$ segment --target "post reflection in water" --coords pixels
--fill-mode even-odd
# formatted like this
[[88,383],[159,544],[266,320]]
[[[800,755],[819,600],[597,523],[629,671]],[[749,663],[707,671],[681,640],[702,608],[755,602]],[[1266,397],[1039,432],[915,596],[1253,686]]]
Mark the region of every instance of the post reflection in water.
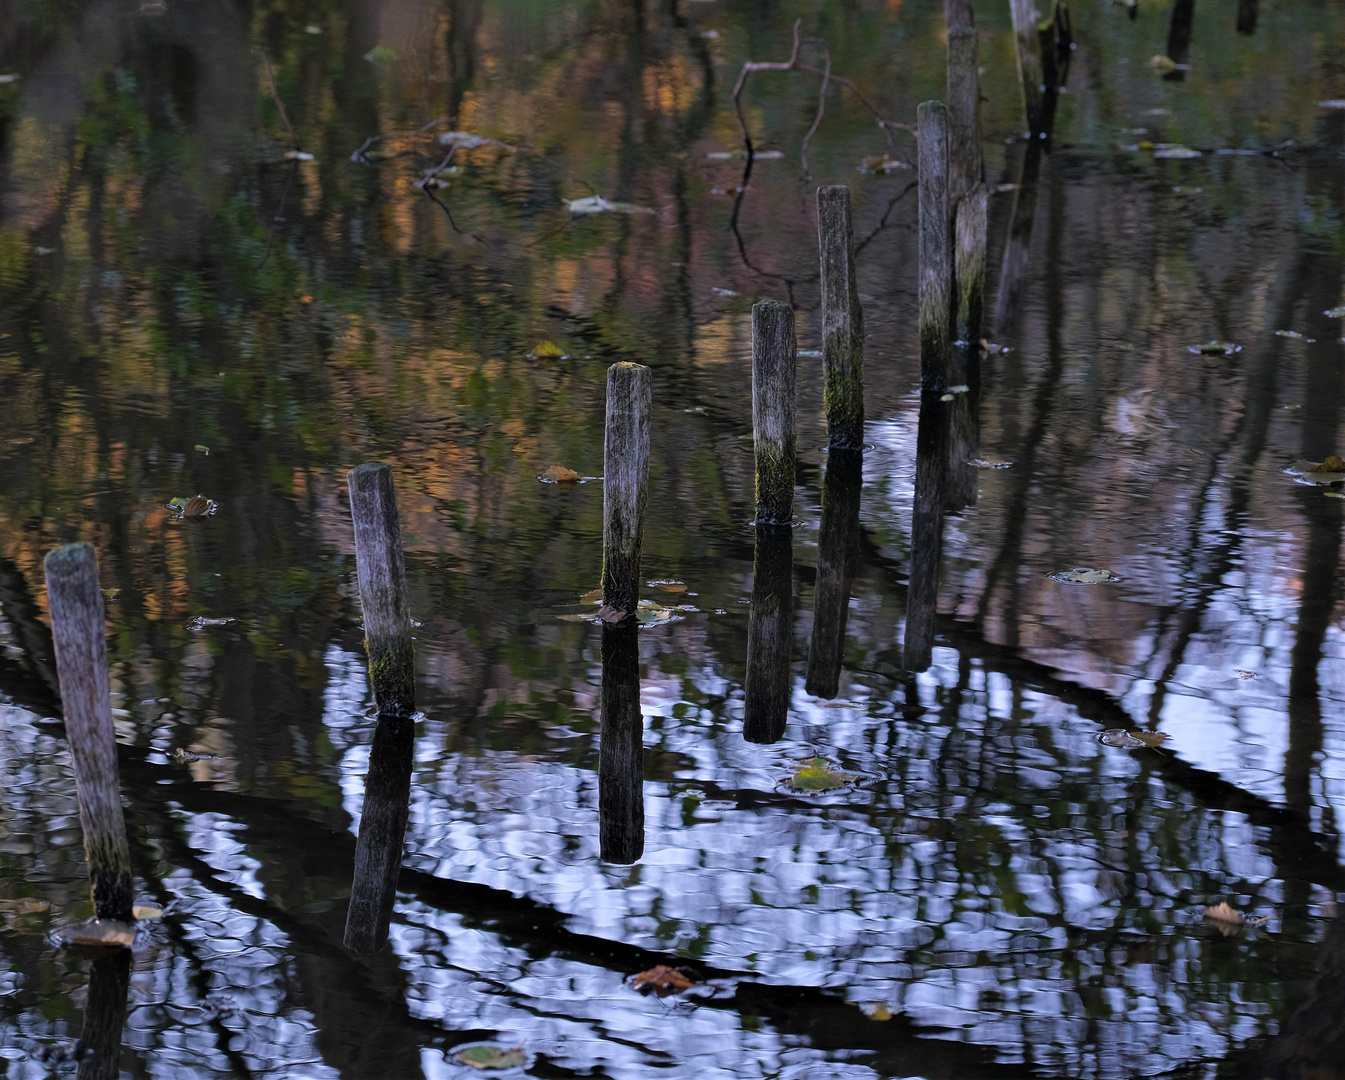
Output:
[[410,783],[413,761],[415,722],[411,717],[380,716],[373,736],[354,866],[354,873],[344,937],[345,946],[359,953],[374,953],[386,943],[402,858],[404,836],[409,812]]
[[816,572],[814,615],[805,687],[809,694],[826,699],[837,697],[844,650],[847,616],[858,557],[863,451],[834,449],[829,452],[824,480]]
[[115,1080],[121,1074],[120,1063],[122,1037],[132,961],[131,950],[118,949],[95,958],[91,967],[84,1026],[79,1045],[78,1080]]
[[749,619],[743,735],[749,743],[772,744],[783,736],[787,722],[792,686],[790,670],[793,623],[792,533],[789,525],[757,525],[753,586]]
[[599,790],[600,855],[604,861],[617,864],[633,864],[642,857],[644,846],[643,764],[643,721],[640,704],[638,625],[635,619],[629,618],[616,625],[604,625],[602,629],[602,673]]
[[919,672],[928,668],[931,660],[943,539],[944,510],[946,494],[950,406],[937,391],[924,390],[922,396],[918,425],[916,470],[911,537],[911,566],[909,580],[903,664],[908,671]]
[[957,390],[949,407],[948,457],[947,462],[948,474],[945,489],[945,507],[953,512],[975,505],[978,495],[978,468],[970,462],[979,455],[980,429],[979,415],[980,399],[980,347],[973,343],[955,343],[951,349],[952,379]]

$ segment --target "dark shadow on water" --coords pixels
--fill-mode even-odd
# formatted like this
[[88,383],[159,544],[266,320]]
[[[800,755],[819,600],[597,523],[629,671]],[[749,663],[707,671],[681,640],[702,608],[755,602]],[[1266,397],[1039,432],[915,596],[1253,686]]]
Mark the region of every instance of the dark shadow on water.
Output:
[[84,1026],[77,1051],[79,1058],[77,1080],[116,1080],[121,1075],[120,1062],[122,1037],[133,954],[127,949],[119,949],[99,956],[92,962]]
[[863,456],[862,451],[836,450],[829,452],[822,491],[822,509],[816,569],[814,615],[805,686],[807,693],[827,700],[837,696],[844,653],[847,618],[858,557]]
[[601,727],[599,757],[599,797],[600,853],[604,861],[617,864],[633,864],[642,857],[644,848],[643,762],[643,721],[640,705],[638,626],[635,620],[629,618],[619,625],[604,625],[602,629],[602,656]]
[[930,665],[937,612],[938,581],[942,551],[951,402],[943,401],[940,392],[927,390],[922,393],[917,440],[917,453],[911,540],[911,563],[908,592],[903,665],[910,672],[924,671]]
[[[1173,7],[1167,43],[1167,56],[1178,65],[1186,65],[1189,61],[1194,12],[1194,0],[1175,0]],[[1186,72],[1182,66],[1163,75],[1165,81],[1184,81]],[[1239,7],[1239,29],[1241,26],[1242,11]]]
[[775,742],[783,736],[787,722],[792,686],[790,667],[793,621],[792,529],[788,526],[758,525],[754,558],[754,576],[748,634],[743,735],[748,742],[767,744]]
[[364,801],[355,856],[354,873],[344,937],[345,946],[361,954],[376,952],[386,943],[402,860],[404,835],[409,813],[410,780],[413,766],[415,723],[412,718],[381,716],[376,727],[371,748]]

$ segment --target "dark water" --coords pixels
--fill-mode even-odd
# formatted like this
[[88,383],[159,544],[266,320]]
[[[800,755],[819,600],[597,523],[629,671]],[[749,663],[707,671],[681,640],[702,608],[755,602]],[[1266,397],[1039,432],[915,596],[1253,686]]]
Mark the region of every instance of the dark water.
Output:
[[[1169,48],[1170,8],[1080,3],[1072,14],[1077,45],[1037,187],[991,194],[991,307],[1012,216],[1030,246],[982,367],[981,436],[975,503],[947,516],[931,667],[911,674],[903,659],[919,385],[913,174],[857,171],[889,146],[865,109],[833,89],[801,175],[799,144],[816,114],[818,79],[801,73],[753,75],[745,110],[762,148],[740,201],[743,162],[709,157],[738,146],[730,93],[743,59],[785,59],[795,16],[890,119],[943,92],[943,12],[927,0],[814,4],[280,0],[9,0],[1,9],[0,106],[0,694],[0,1076],[97,1075],[97,1054],[61,1061],[111,1027],[129,977],[119,1063],[126,1077],[437,1077],[472,1073],[452,1056],[465,1043],[521,1046],[533,1076],[932,1077],[1339,1076],[1345,954],[1338,810],[1345,795],[1340,565],[1342,502],[1282,471],[1341,451],[1342,305],[1345,108],[1345,12],[1313,0],[1262,3],[1250,36],[1231,4],[1196,4],[1186,71],[1165,80],[1145,63]],[[162,909],[127,972],[50,942],[53,926],[89,914],[86,874],[45,626],[42,554],[77,538],[95,543],[107,589],[114,700],[139,896]],[[620,359],[654,370],[653,465],[643,573],[687,588],[648,596],[683,610],[638,632],[639,705],[644,717],[643,856],[630,866],[600,860],[598,748],[604,641],[579,598],[599,583],[602,483],[540,484],[550,465],[601,474],[604,369]],[[370,957],[342,944],[374,723],[362,645],[344,472],[369,459],[391,462],[398,482],[417,629],[419,722],[397,751],[412,758],[405,854],[386,947]],[[852,185],[867,333],[867,433],[854,572],[835,697],[808,693],[824,477],[814,185]],[[744,739],[744,682],[754,586],[749,307],[762,296],[794,301],[800,342],[800,484],[785,574],[757,564],[757,602],[792,605],[791,700],[783,738],[765,745]],[[979,6],[988,180],[1017,181],[1025,149],[1007,4]],[[707,986],[661,1000],[632,990],[629,976],[660,963],[690,965]],[[433,200],[413,185],[447,153],[434,135],[455,128],[509,143],[460,149]],[[814,755],[861,779],[832,793],[798,794],[785,782]],[[1113,728],[1171,736],[1158,750],[1104,746],[1098,736]],[[165,504],[200,493],[219,503],[209,520],[177,521]],[[571,215],[565,202],[596,195],[649,212]],[[1045,575],[1077,566],[1109,570],[1120,581],[1069,586]],[[1226,934],[1202,910],[1225,901],[1257,923]],[[1194,146],[1200,157],[1159,159],[1141,141]],[[1187,351],[1213,338],[1243,346],[1230,356]]]

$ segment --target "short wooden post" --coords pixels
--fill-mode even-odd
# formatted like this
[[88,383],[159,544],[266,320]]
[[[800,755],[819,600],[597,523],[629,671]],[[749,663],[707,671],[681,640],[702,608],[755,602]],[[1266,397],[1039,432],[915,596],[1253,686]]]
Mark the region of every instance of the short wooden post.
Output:
[[948,112],[942,102],[931,101],[920,104],[917,111],[919,174],[919,328],[921,351],[921,382],[924,390],[946,389],[952,328],[952,259],[948,188]]
[[805,684],[806,692],[819,698],[830,699],[837,696],[842,665],[849,604],[858,558],[863,452],[832,449],[828,457],[822,492],[822,510],[817,554],[814,614]]
[[752,311],[753,357],[752,380],[756,494],[756,520],[758,524],[785,525],[791,522],[796,466],[795,428],[796,412],[795,396],[797,353],[793,312],[789,305],[776,300],[762,300],[754,305]]
[[643,723],[640,704],[638,639],[635,619],[621,624],[603,626],[602,651],[601,726],[599,752],[599,827],[601,860],[627,866],[639,861],[644,849],[643,758]]
[[954,204],[984,179],[980,126],[980,108],[978,36],[974,26],[968,24],[956,25],[950,23],[947,27],[947,83],[949,122],[949,177],[950,199]]
[[405,829],[409,814],[410,783],[413,768],[415,720],[411,716],[380,715],[372,740],[355,857],[353,880],[344,935],[345,946],[362,955],[377,952],[386,942],[402,860]]
[[81,1052],[75,1080],[118,1080],[121,1074],[120,1058],[132,961],[132,955],[129,949],[120,949],[115,952],[101,952],[91,963],[84,1021],[79,1042]]
[[129,850],[120,795],[115,737],[111,711],[104,608],[94,547],[86,543],[74,543],[47,553],[44,565],[63,712],[74,770],[77,800],[97,920],[132,921],[133,887]]
[[792,530],[788,527],[757,525],[753,584],[747,643],[747,668],[744,689],[744,737],[747,742],[766,744],[778,741],[784,734],[792,695],[791,660],[794,610],[793,597]]
[[414,648],[407,593],[400,525],[392,472],[387,464],[365,463],[348,472],[348,484],[355,541],[357,574],[361,600],[370,678],[377,711],[381,715],[409,717],[415,713]]
[[1040,39],[1036,9],[1034,0],[1010,0],[1012,21],[1014,29],[1018,69],[1029,133],[1034,139],[1044,131],[1043,114],[1043,102],[1044,78]]
[[823,400],[830,449],[862,449],[864,431],[863,368],[864,329],[853,256],[850,192],[846,185],[819,186],[817,196],[821,289],[824,378]]
[[638,364],[623,362],[609,366],[607,378],[604,456],[604,538],[601,585],[604,605],[633,617],[638,604],[643,525],[647,501],[652,390],[650,369]]

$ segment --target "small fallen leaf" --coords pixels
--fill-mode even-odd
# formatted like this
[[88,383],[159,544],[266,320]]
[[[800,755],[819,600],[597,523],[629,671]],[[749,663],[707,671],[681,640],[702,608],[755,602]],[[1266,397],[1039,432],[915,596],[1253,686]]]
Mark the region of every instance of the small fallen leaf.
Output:
[[653,209],[635,206],[633,204],[609,201],[600,194],[588,197],[568,201],[566,205],[570,213],[582,215],[610,212],[633,214],[656,213]]
[[564,359],[567,355],[563,349],[550,340],[544,340],[536,345],[526,356],[530,359]]
[[1052,572],[1047,575],[1051,579],[1064,583],[1088,585],[1120,581],[1119,577],[1104,569],[1100,570],[1080,567],[1069,570]]
[[1274,332],[1275,336],[1294,339],[1305,339],[1305,335],[1296,331],[1290,330],[1278,330]]
[[1196,158],[1202,156],[1201,151],[1181,144],[1156,144],[1154,150],[1154,158],[1159,159],[1174,159],[1179,160]]
[[582,474],[563,466],[553,465],[537,478],[545,483],[564,485],[571,485],[583,480]]
[[305,26],[305,32],[311,35],[319,35],[323,33],[322,27],[311,24],[309,25]]
[[1175,70],[1178,66],[1176,62],[1168,56],[1161,54],[1156,54],[1146,62],[1146,66],[1151,70],[1159,74],[1165,74]]
[[501,1070],[525,1066],[527,1057],[521,1045],[510,1048],[504,1048],[488,1044],[477,1044],[458,1048],[454,1051],[453,1056],[459,1063],[480,1070]]
[[1339,498],[1345,499],[1345,493],[1334,491],[1323,492],[1326,497]]
[[0,899],[0,915],[17,918],[46,912],[50,910],[50,904],[43,900],[32,897],[21,897],[13,899]]
[[1345,461],[1340,456],[1334,455],[1330,455],[1321,463],[1313,466],[1307,471],[1310,473],[1324,473],[1345,472]]
[[820,757],[811,757],[800,762],[801,767],[786,781],[786,787],[799,792],[819,792],[835,790],[852,785],[857,778],[852,775],[833,769],[827,759]]
[[138,921],[149,921],[161,919],[164,913],[162,908],[151,905],[137,905],[132,908],[133,918]]
[[597,619],[605,623],[613,624],[618,623],[627,617],[630,613],[624,610],[608,604],[604,604],[599,610],[596,615]]
[[680,969],[665,965],[658,965],[634,976],[631,982],[633,988],[644,994],[653,993],[661,997],[680,992],[694,986],[695,982]]
[[178,517],[184,519],[197,519],[214,515],[217,509],[217,503],[199,494],[189,499],[184,500],[178,497],[172,498],[168,504],[168,508],[176,511]]
[[891,160],[885,152],[883,155],[867,157],[862,160],[858,168],[859,172],[866,174],[884,174],[913,168],[908,162]]
[[1241,351],[1242,346],[1237,344],[1212,340],[1201,344],[1191,345],[1187,347],[1188,352],[1199,355],[1230,355]]
[[55,938],[63,945],[118,947],[130,947],[135,943],[136,931],[132,925],[112,920],[93,920],[86,923],[58,928],[54,933]]
[[1105,730],[1099,734],[1098,741],[1103,745],[1119,748],[1134,749],[1147,747],[1152,745],[1140,736],[1147,733],[1144,733],[1130,729],[1116,728]]
[[314,154],[299,150],[292,150],[287,152],[283,155],[284,159],[303,162],[307,162],[315,160]]
[[201,760],[201,755],[192,752],[180,747],[172,748],[170,755],[171,760],[178,764],[189,764]]
[[983,350],[987,355],[995,355],[1010,352],[1009,347],[990,342],[984,338],[979,342]]
[[1204,917],[1214,923],[1223,936],[1231,936],[1237,933],[1246,923],[1243,915],[1226,902],[1209,907],[1204,910]]
[[637,605],[635,613],[637,620],[641,626],[647,626],[665,623],[678,620],[680,616],[675,609],[669,608],[648,600],[640,600]]
[[210,448],[203,444],[195,444],[194,449],[198,452],[209,457],[210,452]]
[[110,588],[101,590],[105,600],[110,601],[115,600],[122,590],[119,588]]
[[737,149],[730,151],[714,151],[707,153],[706,158],[712,161],[724,161],[738,159],[742,159],[746,157],[746,151],[742,149]]
[[395,62],[398,58],[397,53],[389,47],[382,45],[377,45],[362,57],[367,61],[377,63],[390,63]]
[[682,582],[670,579],[649,580],[648,585],[662,592],[669,593],[683,593],[687,591],[687,585]]
[[886,1006],[882,1004],[870,1004],[858,1006],[868,1019],[876,1021],[887,1021],[893,1019],[895,1014]]
[[1259,679],[1262,677],[1256,672],[1244,669],[1235,669],[1234,676],[1240,680],[1252,680]]
[[580,602],[585,603],[601,603],[603,596],[603,589],[600,587],[583,594],[580,598]]

